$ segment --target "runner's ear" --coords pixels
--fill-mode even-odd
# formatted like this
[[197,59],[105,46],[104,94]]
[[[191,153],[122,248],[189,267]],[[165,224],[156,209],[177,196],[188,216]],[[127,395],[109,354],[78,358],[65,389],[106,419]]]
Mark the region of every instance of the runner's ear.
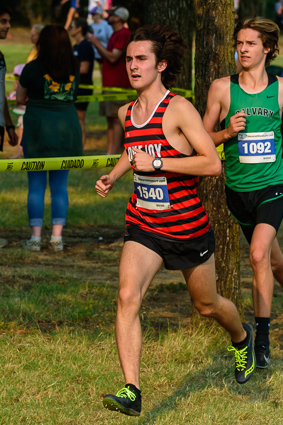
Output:
[[162,72],[166,69],[167,65],[168,65],[166,60],[162,60],[162,61],[158,63],[157,68],[159,72]]

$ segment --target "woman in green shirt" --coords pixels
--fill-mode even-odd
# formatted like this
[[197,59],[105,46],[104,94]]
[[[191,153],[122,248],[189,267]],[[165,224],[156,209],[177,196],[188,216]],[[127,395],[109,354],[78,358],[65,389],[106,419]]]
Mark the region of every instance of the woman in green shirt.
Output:
[[[26,158],[61,157],[82,156],[82,138],[80,125],[74,103],[79,82],[79,73],[78,64],[73,54],[72,48],[67,31],[63,27],[55,25],[48,25],[41,32],[37,43],[38,51],[37,58],[26,65],[22,72],[20,79],[16,97],[18,103],[26,104],[26,112],[24,116],[23,150]],[[63,244],[61,234],[65,224],[68,207],[67,180],[68,170],[49,171],[49,183],[51,194],[52,234],[50,244],[55,251],[63,251]],[[47,181],[47,171],[31,172],[28,175],[29,186],[28,205],[29,223],[31,227],[32,234],[31,238],[23,244],[24,248],[35,251],[39,251],[41,246],[41,233],[44,209],[44,198]]]

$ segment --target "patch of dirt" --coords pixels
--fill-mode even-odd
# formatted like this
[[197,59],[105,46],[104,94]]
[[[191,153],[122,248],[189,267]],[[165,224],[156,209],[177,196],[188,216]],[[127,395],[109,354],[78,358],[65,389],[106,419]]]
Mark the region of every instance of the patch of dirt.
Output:
[[5,41],[5,43],[10,44],[28,44],[32,46],[30,38],[30,29],[28,28],[13,27],[11,28],[10,28],[9,32]]

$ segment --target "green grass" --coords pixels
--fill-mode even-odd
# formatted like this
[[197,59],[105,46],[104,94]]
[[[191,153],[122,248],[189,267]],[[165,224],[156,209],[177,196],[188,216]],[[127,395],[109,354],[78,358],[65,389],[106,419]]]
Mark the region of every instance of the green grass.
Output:
[[[249,382],[241,387],[235,382],[233,355],[225,350],[230,341],[226,333],[216,325],[208,332],[201,328],[193,334],[188,331],[188,320],[172,327],[173,307],[179,302],[189,316],[189,306],[185,301],[184,284],[175,278],[167,283],[160,278],[160,283],[148,292],[141,314],[144,338],[141,366],[141,378],[143,410],[140,418],[132,418],[106,411],[102,405],[102,398],[107,392],[116,393],[124,384],[114,338],[114,328],[118,279],[118,268],[121,245],[117,239],[122,237],[126,204],[133,187],[130,173],[118,181],[107,199],[99,198],[95,193],[95,182],[105,170],[76,170],[70,172],[68,187],[70,204],[66,227],[63,234],[66,249],[61,256],[47,250],[47,241],[50,235],[50,194],[47,189],[45,201],[46,206],[43,229],[43,250],[37,254],[21,250],[21,241],[29,236],[28,219],[26,210],[27,178],[25,173],[0,173],[0,237],[6,237],[10,243],[1,252],[0,295],[0,363],[1,367],[0,414],[0,425],[114,425],[118,424],[191,425],[265,425],[270,424],[281,425],[283,421],[282,327],[283,291],[279,286],[275,287],[271,333],[272,347],[272,362],[268,370],[257,371]],[[6,50],[3,42],[3,49],[10,71],[16,63],[24,62],[27,54],[17,46]],[[106,126],[98,117],[98,104],[91,104],[87,116],[87,129],[93,131]],[[252,320],[252,303],[248,273],[243,293],[243,303],[247,321]],[[171,313],[163,326],[162,313]],[[283,227],[279,234],[281,247],[283,244]],[[244,260],[247,261],[246,248],[243,244]],[[164,301],[164,308],[160,313],[160,301]]]

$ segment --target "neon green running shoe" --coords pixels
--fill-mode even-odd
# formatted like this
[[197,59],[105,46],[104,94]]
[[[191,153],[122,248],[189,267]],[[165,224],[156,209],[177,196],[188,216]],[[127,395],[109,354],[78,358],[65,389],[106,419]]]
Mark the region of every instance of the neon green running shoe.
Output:
[[117,392],[116,396],[109,394],[104,397],[103,402],[104,407],[112,411],[117,411],[130,416],[140,416],[141,408],[141,391],[132,384],[126,384],[126,386]]
[[248,337],[248,342],[247,346],[241,349],[237,349],[232,346],[227,347],[228,351],[234,351],[235,357],[235,375],[236,381],[240,384],[244,384],[250,379],[254,372],[255,368],[255,357],[253,343],[253,331],[251,326],[247,324],[242,324],[247,333]]

